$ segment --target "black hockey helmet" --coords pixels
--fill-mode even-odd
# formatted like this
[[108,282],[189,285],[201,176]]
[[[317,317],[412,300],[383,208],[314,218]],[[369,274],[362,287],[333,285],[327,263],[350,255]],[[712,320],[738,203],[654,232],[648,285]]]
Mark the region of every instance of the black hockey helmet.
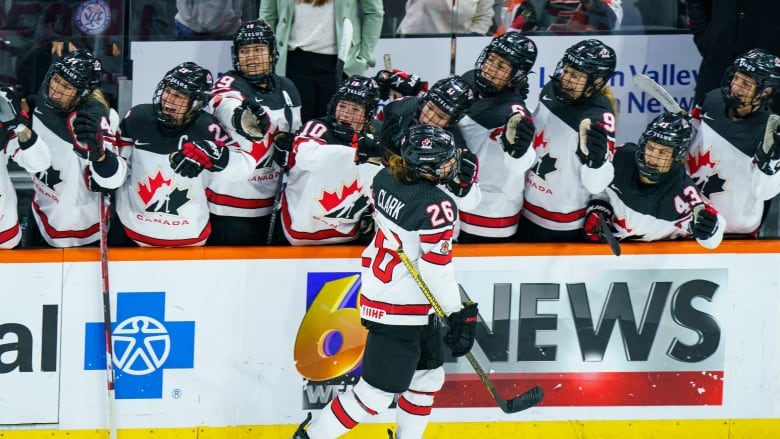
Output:
[[[183,62],[167,72],[159,83],[154,93],[152,101],[157,119],[165,128],[177,128],[189,122],[197,111],[208,101],[212,83],[212,76],[209,70],[204,68],[193,62]],[[163,113],[162,92],[168,87],[186,95],[191,99],[183,121],[178,121],[170,115]]]
[[[770,95],[775,94],[780,90],[780,57],[771,54],[763,49],[755,48],[748,51],[736,59],[725,73],[721,86],[722,95],[727,106],[736,109],[746,104],[738,97],[731,94],[731,84],[737,72],[743,73],[756,81],[756,90],[752,102],[757,98],[758,100],[751,112],[758,110]],[[765,91],[770,87],[771,91]]]
[[427,102],[432,102],[445,113],[450,116],[449,126],[456,124],[462,118],[465,111],[475,100],[474,93],[469,84],[459,76],[455,75],[442,79],[432,85],[419,101],[416,115],[416,119],[419,120],[422,109]]
[[[274,31],[266,21],[261,19],[248,21],[243,23],[234,36],[231,51],[233,66],[236,71],[241,72],[244,77],[250,82],[254,84],[259,84],[268,81],[269,77],[273,74],[278,58],[278,53]],[[240,47],[250,44],[262,44],[268,47],[271,58],[271,63],[269,72],[263,74],[251,75],[244,73],[241,67],[238,54]]]
[[491,81],[483,77],[481,72],[482,68],[490,53],[494,53],[500,56],[510,63],[512,67],[512,74],[507,87],[515,87],[523,81],[527,79],[527,74],[531,69],[536,60],[538,51],[534,42],[519,32],[514,31],[510,31],[494,38],[481,52],[475,64],[476,74],[475,82],[477,87],[480,92],[488,94],[500,91]]
[[[401,142],[401,153],[407,170],[411,177],[428,179],[438,184],[444,183],[451,174],[458,172],[459,161],[457,155],[460,151],[455,145],[453,135],[444,129],[429,125],[415,125],[408,130]],[[451,165],[447,166],[450,161]]]
[[[77,106],[90,94],[101,86],[102,80],[102,64],[96,56],[87,50],[83,49],[78,49],[67,54],[52,64],[48,70],[42,85],[43,93],[43,100],[46,105],[58,111],[69,111]],[[57,103],[49,97],[49,87],[51,79],[55,74],[68,82],[77,90],[75,98],[68,108],[63,108],[58,101]]]
[[645,161],[645,148],[649,140],[662,145],[671,147],[673,151],[673,167],[683,162],[687,154],[689,146],[694,139],[696,133],[691,117],[682,113],[676,113],[664,112],[655,117],[648,125],[639,139],[639,149],[636,154],[635,159],[640,174],[652,182],[659,182],[665,175],[655,169],[648,167]]
[[359,75],[353,75],[343,81],[327,105],[327,114],[333,123],[332,132],[340,139],[344,141],[351,141],[355,130],[352,127],[339,123],[336,117],[336,109],[339,102],[343,100],[355,103],[361,105],[365,108],[365,122],[361,131],[365,130],[375,116],[380,99],[378,86],[373,79]]
[[569,102],[573,100],[568,94],[561,92],[561,77],[564,67],[568,66],[589,76],[581,98],[590,96],[600,91],[608,82],[616,68],[616,55],[613,49],[597,39],[588,39],[580,42],[568,48],[557,65],[552,78],[556,91],[556,96],[563,101]]

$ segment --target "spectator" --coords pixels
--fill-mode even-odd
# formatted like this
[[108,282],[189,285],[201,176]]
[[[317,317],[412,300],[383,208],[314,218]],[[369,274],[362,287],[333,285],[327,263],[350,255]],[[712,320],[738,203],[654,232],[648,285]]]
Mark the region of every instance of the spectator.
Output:
[[[451,0],[407,0],[405,15],[398,27],[398,34],[449,34],[453,32],[460,34],[467,33],[486,35],[492,25],[494,0],[459,0],[455,3]],[[453,20],[457,24],[453,30]],[[453,6],[455,10],[453,15]]]
[[0,145],[2,161],[2,167],[0,171],[0,249],[10,249],[15,247],[22,241],[23,233],[18,216],[17,196],[7,169],[8,160],[12,159],[29,173],[44,172],[51,165],[51,155],[47,145],[30,127],[29,114],[22,109],[22,99],[17,88],[1,85],[0,90]]
[[[385,225],[362,253],[363,263],[361,301],[362,322],[368,331],[361,367],[361,377],[355,386],[338,395],[323,409],[320,417],[306,428],[311,418],[310,414],[293,435],[293,439],[313,439],[341,437],[360,422],[388,409],[398,394],[396,412],[398,438],[421,438],[427,426],[436,394],[445,382],[443,344],[447,345],[454,356],[465,356],[473,346],[479,307],[473,302],[461,304],[452,262],[452,235],[458,211],[451,198],[434,186],[442,183],[456,167],[455,156],[457,152],[452,135],[446,131],[432,126],[418,125],[411,128],[402,147],[402,159],[394,160],[373,179],[373,206]],[[415,274],[426,283],[447,318],[449,332],[442,338],[441,323],[415,281]],[[417,271],[413,274],[401,262],[385,233],[394,235]]]
[[688,161],[689,171],[702,192],[727,221],[725,233],[753,237],[757,235],[767,209],[764,202],[780,193],[780,175],[777,171],[780,166],[780,132],[778,128],[780,117],[772,114],[766,106],[767,99],[780,88],[780,58],[761,49],[752,49],[737,58],[724,76],[722,86],[706,94],[700,105],[694,108],[693,113],[701,122],[700,137],[691,149]]
[[457,124],[458,134],[462,135],[468,148],[478,158],[479,168],[477,178],[481,192],[481,201],[475,208],[462,210],[458,242],[487,242],[506,241],[515,234],[523,202],[523,187],[525,183],[525,173],[535,161],[535,152],[529,147],[533,138],[534,124],[529,111],[525,108],[525,92],[529,73],[537,57],[537,48],[534,42],[518,32],[508,32],[495,38],[483,49],[476,62],[476,68],[463,74],[464,80],[475,90],[477,98],[465,111],[464,116]]
[[288,0],[262,0],[260,8],[260,18],[266,20],[275,31],[280,59],[276,67],[277,74],[288,77],[294,83],[302,98],[302,118],[304,122],[326,114],[327,105],[341,81],[335,81],[338,47],[341,40],[344,20],[348,19],[352,24],[354,32],[343,70],[344,77],[364,74],[367,69],[375,65],[375,50],[382,27],[383,13],[381,0],[301,0],[293,2]]
[[99,238],[99,193],[116,189],[124,181],[127,171],[126,162],[117,155],[109,108],[101,89],[102,63],[90,52],[80,49],[69,53],[51,65],[39,92],[38,103],[33,114],[32,126],[50,148],[52,159],[51,167],[32,176],[35,191],[32,202],[32,212],[39,231],[47,244],[54,247],[80,246],[96,242]]
[[268,24],[261,20],[244,22],[233,38],[232,54],[234,70],[228,71],[216,81],[207,111],[215,116],[244,150],[253,157],[257,165],[246,179],[239,182],[221,173],[211,173],[207,190],[211,218],[212,232],[208,241],[208,245],[257,245],[266,244],[270,218],[282,170],[273,163],[272,134],[285,135],[296,132],[301,126],[301,101],[297,90],[291,80],[274,74],[274,67],[278,56],[273,32]]
[[128,179],[117,192],[116,213],[110,232],[109,241],[114,245],[132,245],[164,247],[193,246],[203,245],[211,232],[206,195],[206,180],[203,171],[228,173],[238,182],[250,174],[256,163],[248,154],[241,152],[212,116],[201,109],[208,99],[212,81],[210,72],[194,63],[186,61],[167,72],[156,88],[151,104],[140,104],[133,107],[121,121],[119,140],[122,156],[126,158],[132,170]]
[[175,29],[176,36],[181,39],[221,39],[228,38],[236,32],[241,24],[242,18],[242,12],[244,0],[231,0],[227,1],[209,0],[176,0]]
[[[474,100],[474,94],[471,86],[460,77],[456,75],[437,81],[422,97],[406,97],[392,101],[384,109],[381,115],[383,121],[380,128],[380,142],[387,160],[393,155],[400,156],[400,147],[402,140],[412,126],[420,124],[431,125],[451,131],[461,118],[463,113]],[[459,162],[458,172],[450,173],[451,177],[441,186],[455,199],[460,209],[473,209],[481,202],[481,191],[476,183],[478,159],[468,148],[460,147],[458,156]]]
[[503,22],[505,29],[528,32],[533,31],[552,31],[563,32],[620,30],[623,17],[622,0],[512,0],[511,4],[506,8]]
[[663,113],[653,119],[639,139],[639,144],[627,143],[617,149],[613,160],[615,171],[614,179],[604,192],[595,196],[588,205],[584,227],[586,239],[592,242],[605,242],[604,234],[614,232],[602,229],[601,223],[613,226],[617,239],[647,241],[694,237],[703,247],[711,249],[719,245],[723,237],[725,220],[703,197],[686,171],[684,162],[695,133],[691,118],[683,114]]
[[[754,48],[760,48],[774,54],[780,54],[780,29],[776,23],[780,13],[780,1],[752,0],[687,0],[690,25],[694,42],[702,57],[697,80],[694,103],[699,105],[707,93],[719,86],[725,72],[737,57]],[[775,99],[770,103],[774,113],[780,113],[780,100]]]
[[346,80],[339,88],[329,104],[327,117],[309,120],[295,139],[289,150],[280,147],[277,157],[278,163],[289,170],[289,176],[283,193],[280,216],[282,229],[287,242],[293,245],[317,245],[343,243],[369,239],[372,235],[369,205],[371,181],[380,168],[379,164],[382,154],[379,143],[368,133],[380,98],[374,80],[355,74]]
[[538,106],[533,116],[535,125],[534,144],[537,158],[526,178],[524,204],[517,237],[522,242],[550,241],[554,242],[581,241],[583,237],[582,229],[587,205],[592,195],[602,192],[612,180],[615,171],[611,161],[617,122],[616,118],[617,106],[608,83],[616,67],[616,56],[614,50],[597,39],[588,39],[577,43],[566,50],[551,79],[542,89]]

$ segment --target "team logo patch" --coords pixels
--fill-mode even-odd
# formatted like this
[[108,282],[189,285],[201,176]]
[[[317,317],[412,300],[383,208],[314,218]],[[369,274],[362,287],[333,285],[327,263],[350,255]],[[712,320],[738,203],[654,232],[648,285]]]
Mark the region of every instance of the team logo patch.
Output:
[[88,0],[81,3],[76,9],[74,13],[74,20],[79,30],[85,34],[90,35],[96,35],[100,34],[107,29],[111,21],[111,11],[107,3],[102,0]]

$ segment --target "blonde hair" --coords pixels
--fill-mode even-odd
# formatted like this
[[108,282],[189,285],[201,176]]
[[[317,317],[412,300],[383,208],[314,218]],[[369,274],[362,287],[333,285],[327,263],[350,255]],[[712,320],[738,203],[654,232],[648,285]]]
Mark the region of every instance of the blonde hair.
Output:
[[110,107],[107,99],[103,93],[100,89],[96,89],[86,97],[85,101],[88,100],[92,100],[97,102],[108,112]]
[[399,155],[393,153],[389,153],[386,159],[387,164],[386,165],[389,171],[390,175],[399,180],[405,183],[410,183],[414,181],[408,170],[402,157]]
[[599,92],[608,99],[613,110],[616,123],[618,118],[619,110],[617,101],[614,95],[612,89],[609,85],[605,85]]

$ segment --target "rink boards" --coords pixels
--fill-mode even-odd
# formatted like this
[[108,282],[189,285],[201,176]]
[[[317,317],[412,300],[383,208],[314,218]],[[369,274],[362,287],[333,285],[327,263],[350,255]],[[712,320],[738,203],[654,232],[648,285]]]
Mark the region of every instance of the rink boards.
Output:
[[[462,295],[479,303],[481,321],[474,353],[505,399],[539,383],[547,395],[542,405],[511,416],[501,413],[464,360],[446,362],[447,382],[438,397],[426,438],[457,437],[465,433],[478,437],[648,437],[653,436],[731,438],[773,437],[780,424],[777,338],[779,241],[726,241],[716,251],[706,251],[693,242],[623,244],[623,256],[613,257],[605,244],[455,246],[454,262]],[[307,411],[315,411],[357,379],[364,334],[359,324],[360,247],[275,248],[111,249],[109,271],[117,389],[117,419],[122,439],[138,436],[288,437]],[[0,296],[0,437],[31,436],[105,437],[107,422],[99,251],[90,249],[3,251],[0,275],[5,280]],[[394,414],[388,410],[347,437],[382,437]]]

